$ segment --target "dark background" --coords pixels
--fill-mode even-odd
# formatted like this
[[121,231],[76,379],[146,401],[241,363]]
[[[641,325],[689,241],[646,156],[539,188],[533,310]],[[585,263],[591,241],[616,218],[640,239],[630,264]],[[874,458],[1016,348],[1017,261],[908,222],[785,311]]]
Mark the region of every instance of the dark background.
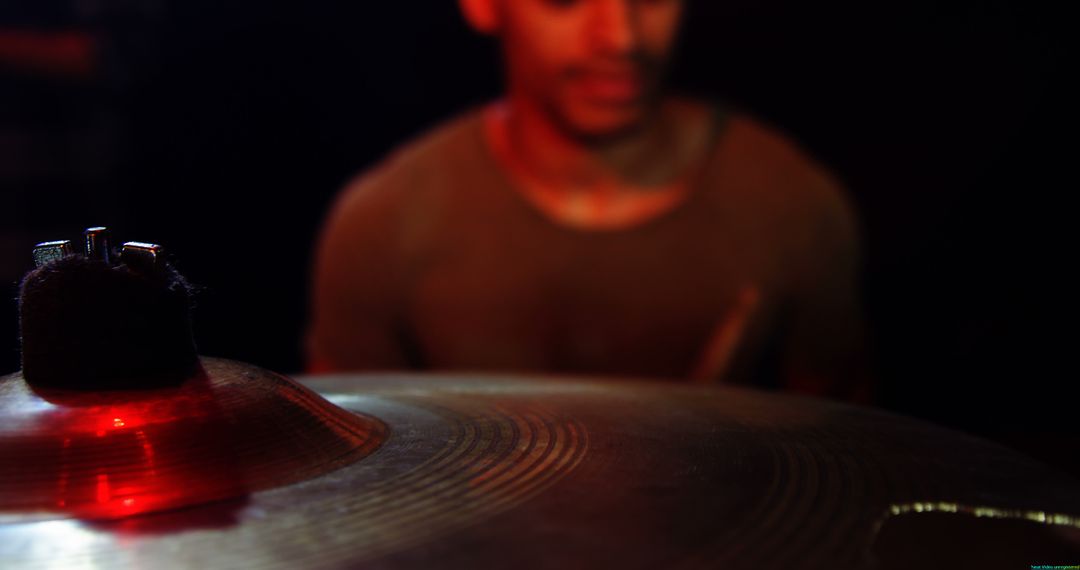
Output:
[[[196,310],[196,338],[203,353],[240,359],[285,372],[300,370],[309,256],[318,221],[345,180],[441,119],[496,96],[500,82],[494,45],[467,32],[452,0],[396,2],[211,2],[204,0],[37,0],[0,6],[0,274],[9,297],[0,314],[0,373],[19,368],[14,297],[33,242],[76,237],[86,225],[110,224],[119,239],[164,243],[183,272],[202,289]],[[688,93],[725,99],[789,133],[845,181],[862,214],[866,248],[865,289],[884,407],[1007,442],[1076,473],[1080,455],[1061,287],[1057,268],[1067,260],[1056,197],[1063,186],[1065,99],[1059,94],[1063,17],[1028,1],[914,1],[902,3],[776,0],[702,1],[693,4],[672,84]],[[76,70],[28,64],[25,49],[4,52],[4,32],[77,35],[91,46]]]

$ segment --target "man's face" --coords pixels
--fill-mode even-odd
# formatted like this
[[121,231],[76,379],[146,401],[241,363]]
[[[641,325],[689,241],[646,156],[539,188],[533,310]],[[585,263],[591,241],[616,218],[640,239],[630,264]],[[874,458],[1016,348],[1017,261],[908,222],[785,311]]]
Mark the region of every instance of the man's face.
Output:
[[527,98],[546,112],[566,130],[582,138],[602,138],[614,136],[640,125],[657,98],[661,76],[672,50],[683,7],[683,0],[501,0],[500,29],[512,96]]

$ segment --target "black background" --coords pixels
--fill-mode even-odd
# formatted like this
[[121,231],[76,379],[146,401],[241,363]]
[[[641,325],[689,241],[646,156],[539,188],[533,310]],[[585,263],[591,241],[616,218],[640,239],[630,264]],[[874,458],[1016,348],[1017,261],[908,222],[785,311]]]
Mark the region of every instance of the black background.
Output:
[[[319,220],[344,181],[440,120],[496,96],[501,81],[495,45],[468,32],[451,0],[396,2],[236,2],[127,0],[112,2],[37,2],[0,6],[0,29],[85,30],[100,42],[99,70],[89,79],[57,77],[0,64],[0,274],[14,299],[18,277],[29,268],[29,247],[36,241],[75,237],[86,225],[109,224],[121,238],[166,244],[182,272],[202,288],[195,315],[201,353],[240,359],[285,372],[301,370],[309,253]],[[789,133],[845,181],[862,215],[865,244],[865,287],[883,407],[1003,440],[1073,471],[1080,453],[1070,384],[1073,380],[1059,269],[1069,261],[1057,198],[1065,188],[1065,110],[1060,87],[1064,18],[1028,1],[964,2],[700,1],[693,5],[671,82],[682,92],[725,99]],[[4,372],[18,368],[16,320],[13,301],[1,311],[0,360]]]

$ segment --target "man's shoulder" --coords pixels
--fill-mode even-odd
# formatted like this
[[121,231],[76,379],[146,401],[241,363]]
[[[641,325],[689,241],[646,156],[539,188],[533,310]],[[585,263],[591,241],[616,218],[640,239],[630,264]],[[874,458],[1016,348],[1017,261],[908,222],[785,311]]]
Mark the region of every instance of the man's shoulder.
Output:
[[448,119],[398,147],[373,166],[356,175],[345,185],[338,198],[338,208],[385,207],[402,200],[419,198],[420,193],[451,182],[455,171],[461,168],[463,163],[470,163],[476,160],[478,149],[482,148],[479,142],[481,117],[479,110],[470,110]]
[[833,210],[846,208],[848,197],[843,185],[835,174],[808,151],[791,135],[768,123],[744,113],[730,115],[727,124],[726,136],[721,138],[719,151],[726,159],[727,165],[735,165],[744,170],[746,176],[765,186],[775,197],[803,207],[816,206]]
[[810,197],[821,199],[842,193],[841,184],[833,173],[813,156],[792,136],[770,124],[746,114],[738,113],[728,119],[728,135],[723,142],[727,144],[726,149],[740,162],[767,176],[767,180],[788,191],[806,194]]
[[845,186],[831,170],[821,163],[792,136],[769,124],[746,114],[731,114],[727,121],[725,136],[721,138],[718,149],[722,166],[737,172],[734,176],[746,190],[745,201],[760,205],[760,215],[788,228],[792,233],[815,242],[824,240],[836,246],[842,244],[852,245],[858,238],[858,221],[856,211]]

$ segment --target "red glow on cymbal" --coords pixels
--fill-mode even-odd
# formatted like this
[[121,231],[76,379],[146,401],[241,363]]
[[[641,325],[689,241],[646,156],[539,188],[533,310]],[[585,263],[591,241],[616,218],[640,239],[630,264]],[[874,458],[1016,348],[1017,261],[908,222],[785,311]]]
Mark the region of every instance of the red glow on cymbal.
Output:
[[15,375],[0,380],[0,452],[5,459],[0,469],[0,511],[58,511],[82,518],[116,518],[235,497],[315,476],[355,461],[380,445],[385,427],[378,421],[341,410],[308,390],[283,377],[252,367],[228,361],[205,359],[203,373],[174,388],[137,391],[93,392],[56,391],[36,392]]

